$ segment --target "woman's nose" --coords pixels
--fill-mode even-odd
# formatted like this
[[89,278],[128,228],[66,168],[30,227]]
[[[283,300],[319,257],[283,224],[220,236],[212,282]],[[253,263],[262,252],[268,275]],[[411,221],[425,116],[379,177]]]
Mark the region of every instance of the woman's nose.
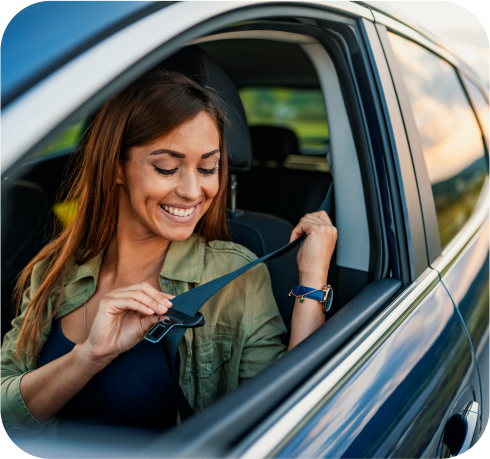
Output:
[[201,188],[199,178],[196,173],[190,172],[184,175],[175,193],[180,197],[189,201],[192,202],[196,201],[201,195]]

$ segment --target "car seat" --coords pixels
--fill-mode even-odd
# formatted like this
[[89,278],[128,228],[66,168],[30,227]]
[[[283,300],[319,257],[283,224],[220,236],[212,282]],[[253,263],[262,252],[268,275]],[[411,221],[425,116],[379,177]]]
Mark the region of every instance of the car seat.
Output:
[[269,126],[254,126],[250,128],[253,151],[253,168],[240,176],[240,185],[247,190],[247,193],[240,193],[237,197],[237,206],[243,209],[253,209],[257,211],[275,215],[288,221],[295,226],[306,213],[315,212],[319,207],[325,197],[332,182],[331,173],[287,168],[283,165],[288,155],[300,155],[299,143],[295,133],[291,130],[283,127]]
[[[235,85],[222,69],[214,62],[206,52],[196,45],[182,49],[157,67],[182,73],[192,78],[210,91],[223,109],[231,125],[225,125],[225,139],[231,173],[241,175],[251,168],[252,158],[252,144],[244,110]],[[293,227],[291,223],[276,216],[255,212],[231,210],[228,214],[228,225],[232,240],[246,247],[260,257],[279,248],[288,243]],[[271,277],[273,292],[281,315],[286,326],[290,325],[294,301],[286,295],[297,282],[299,277],[295,250],[280,259],[269,261],[268,266]]]
[[2,307],[1,318],[2,322],[1,327],[2,341],[4,334],[11,329],[11,321],[14,316],[13,291],[17,275],[32,259],[42,247],[51,228],[49,197],[45,190],[36,183],[25,180],[18,180],[13,183],[9,183],[2,187],[2,207],[1,212],[2,224],[1,247],[2,251],[1,264],[1,278],[2,290],[1,295]]

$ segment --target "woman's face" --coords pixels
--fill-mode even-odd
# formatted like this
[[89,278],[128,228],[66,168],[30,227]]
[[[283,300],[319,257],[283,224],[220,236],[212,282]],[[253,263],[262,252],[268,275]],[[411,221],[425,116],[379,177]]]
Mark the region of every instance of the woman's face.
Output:
[[171,241],[186,240],[192,233],[196,225],[208,209],[219,188],[219,133],[211,117],[205,112],[201,112],[193,119],[179,126],[166,135],[147,145],[130,148],[127,161],[118,166],[117,180],[119,192],[118,203],[119,208],[118,227],[122,225],[136,235],[144,236],[151,233]]

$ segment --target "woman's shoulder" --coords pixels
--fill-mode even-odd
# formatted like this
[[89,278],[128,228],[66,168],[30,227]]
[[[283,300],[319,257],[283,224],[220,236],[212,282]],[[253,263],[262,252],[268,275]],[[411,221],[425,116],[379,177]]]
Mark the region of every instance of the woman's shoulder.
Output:
[[[204,277],[212,279],[229,273],[244,266],[257,259],[256,254],[240,244],[229,241],[214,240],[205,242],[204,270],[203,271]],[[261,262],[258,269],[264,266]]]
[[[52,266],[54,261],[58,256],[52,254],[37,261],[34,265],[32,269],[30,281],[31,293],[34,294],[45,279],[48,272]],[[68,261],[68,264],[66,268],[66,276],[65,281],[76,274],[79,267],[75,261],[83,252],[84,248],[81,246],[76,249],[75,254],[72,254]],[[61,285],[61,278],[57,283],[54,289],[55,290],[59,289]],[[48,243],[45,247],[46,247],[50,244]]]
[[257,255],[244,246],[234,242],[230,241],[216,240],[206,242],[208,252],[214,252],[219,253],[223,256],[228,257],[237,261],[238,263],[242,260],[247,263],[248,263],[257,259]]

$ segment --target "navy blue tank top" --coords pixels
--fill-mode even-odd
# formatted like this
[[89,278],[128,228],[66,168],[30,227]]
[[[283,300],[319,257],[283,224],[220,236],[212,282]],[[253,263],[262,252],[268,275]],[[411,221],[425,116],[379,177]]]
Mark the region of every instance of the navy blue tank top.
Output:
[[[104,425],[118,425],[148,429],[158,433],[176,424],[177,411],[173,395],[172,385],[162,346],[145,340],[121,354],[88,382],[59,412],[59,429],[73,428],[75,424]],[[66,354],[74,348],[75,344],[63,335],[60,318],[53,322],[52,332],[41,350],[39,366],[42,366]]]

